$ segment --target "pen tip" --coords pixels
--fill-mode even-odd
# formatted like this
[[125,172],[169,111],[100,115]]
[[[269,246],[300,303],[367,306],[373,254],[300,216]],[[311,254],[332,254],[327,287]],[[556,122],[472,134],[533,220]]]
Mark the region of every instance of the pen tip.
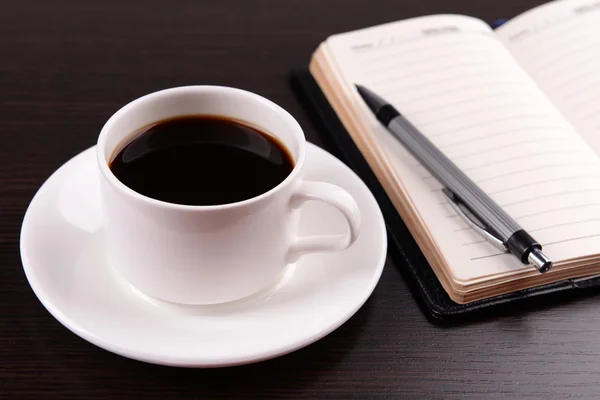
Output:
[[358,92],[367,105],[373,112],[377,114],[377,113],[383,106],[387,105],[387,102],[377,95],[370,90],[363,86],[358,84],[354,84]]
[[368,90],[363,86],[359,84],[355,84],[356,89],[363,99],[366,99],[368,96]]

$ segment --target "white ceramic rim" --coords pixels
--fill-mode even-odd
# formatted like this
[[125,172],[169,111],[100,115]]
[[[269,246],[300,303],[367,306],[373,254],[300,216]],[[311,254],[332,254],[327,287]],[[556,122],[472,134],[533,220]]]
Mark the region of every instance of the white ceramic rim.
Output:
[[[294,181],[302,168],[305,160],[306,148],[306,140],[302,129],[294,117],[281,107],[273,102],[257,94],[241,89],[223,86],[209,85],[196,85],[194,86],[183,86],[165,89],[147,94],[132,101],[121,108],[110,117],[103,127],[99,135],[96,150],[97,161],[102,174],[112,187],[129,197],[153,206],[157,206],[174,210],[186,210],[203,211],[227,209],[249,205],[260,201],[275,194],[289,185]],[[162,97],[176,96],[180,94],[200,93],[204,95],[226,91],[243,96],[252,101],[259,102],[262,106],[280,114],[294,132],[294,136],[298,143],[298,155],[293,169],[287,177],[275,187],[257,196],[241,201],[217,205],[204,206],[176,204],[155,199],[138,193],[121,182],[111,171],[104,155],[108,133],[112,128],[116,120],[133,108],[155,100]],[[260,124],[246,122],[251,126],[260,126]],[[235,118],[231,114],[224,117]],[[238,120],[243,123],[247,121]]]

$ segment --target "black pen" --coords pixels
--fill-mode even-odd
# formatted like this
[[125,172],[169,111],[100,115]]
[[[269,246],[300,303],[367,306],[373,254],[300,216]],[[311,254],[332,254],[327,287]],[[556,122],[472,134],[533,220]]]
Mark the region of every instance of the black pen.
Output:
[[463,216],[473,227],[477,231],[500,250],[512,253],[524,264],[533,264],[540,273],[547,272],[552,266],[552,262],[542,251],[542,246],[537,242],[512,218],[469,178],[413,125],[390,104],[365,87],[357,85],[357,90],[367,105],[377,118],[444,187],[442,191],[446,196],[459,215]]

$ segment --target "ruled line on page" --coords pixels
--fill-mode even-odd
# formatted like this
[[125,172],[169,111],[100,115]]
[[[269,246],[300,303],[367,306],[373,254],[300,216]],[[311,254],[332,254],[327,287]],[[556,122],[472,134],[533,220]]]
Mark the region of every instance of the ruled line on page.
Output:
[[[401,99],[407,103],[418,102],[424,100],[428,100],[435,96],[440,96],[455,93],[459,91],[463,91],[475,89],[481,89],[482,84],[480,83],[462,86],[449,88],[442,91],[438,91],[434,94],[430,94],[421,96],[412,97]],[[500,87],[513,86],[522,87],[522,82],[514,81],[504,81],[500,82],[490,82],[486,83],[486,87],[489,88],[493,86],[502,86]],[[399,90],[394,90],[386,93],[382,93],[383,96],[388,97],[392,97],[403,91]],[[501,96],[502,95],[506,96],[507,92],[501,92]],[[513,94],[517,94],[520,92],[518,92]],[[480,97],[475,98],[479,99]],[[473,101],[474,99],[470,100]]]
[[[458,51],[456,47],[450,47],[446,46],[445,49],[451,48],[454,51],[435,55],[421,59],[417,59],[409,62],[405,62],[401,64],[393,63],[384,67],[379,66],[373,69],[365,71],[365,72],[378,74],[384,72],[397,69],[405,68],[433,61],[438,61],[448,59],[456,59]],[[486,47],[479,50],[488,54],[494,54],[494,52],[489,50],[490,49]],[[467,55],[472,55],[473,53],[472,48],[468,48],[464,53]],[[386,61],[393,61],[397,59],[401,59],[401,57],[391,57],[386,59]],[[437,48],[440,45],[436,45]],[[418,49],[422,50],[421,48]]]
[[[498,146],[492,149],[482,151],[478,150],[473,152],[468,153],[451,157],[452,160],[454,161],[458,159],[462,159],[474,156],[479,156],[485,154],[493,153],[497,151],[502,149],[504,150],[515,147],[520,145],[532,143],[540,143],[540,138],[533,139],[524,141],[520,141],[508,144],[502,146]],[[566,137],[562,138],[558,137],[552,139],[553,142],[566,141],[571,141],[571,139]],[[546,143],[549,141],[545,141]]]
[[491,166],[512,161],[533,157],[550,155],[563,154],[580,154],[584,155],[582,151],[576,149],[572,150],[564,150],[560,150],[538,151],[526,153],[521,155],[515,156],[510,157],[499,160],[488,162],[481,164],[477,164],[463,169],[463,171],[467,171]]
[[[563,167],[582,166],[590,166],[594,165],[590,162],[584,163],[566,162],[568,163],[547,164],[541,165],[534,167],[530,167],[500,174],[478,179],[473,180],[474,183],[480,183],[485,182],[496,179],[504,178],[510,176],[534,171],[545,170],[551,168]],[[421,178],[424,180],[428,180],[435,179],[432,175]]]
[[[560,53],[560,57],[554,57],[549,60],[539,59],[539,63],[540,67],[538,67],[537,72],[543,72],[549,70],[558,66],[562,66],[564,61],[566,60],[570,62],[573,58],[571,56],[587,49],[595,47],[600,45],[600,41],[592,41],[594,42],[583,43],[582,46],[577,47],[577,46],[570,47],[566,53]],[[570,68],[577,63],[573,63],[562,67],[559,71],[554,71],[553,75],[551,75],[547,78],[552,79],[565,69]],[[590,59],[594,59],[598,54],[592,53]],[[574,43],[571,40],[570,43]]]
[[[563,154],[585,154],[579,150],[549,150],[551,151],[531,152],[520,155],[506,158],[486,163],[473,165],[469,167],[462,168],[463,171],[473,170],[511,161],[533,157],[548,155]],[[425,170],[424,166],[420,164],[416,164],[414,168]],[[424,179],[434,177],[431,175],[427,175],[422,177]]]
[[593,88],[599,88],[600,86],[600,77],[597,79],[595,79],[590,82],[584,82],[584,85],[580,85],[583,87],[578,87],[570,88],[571,90],[567,93],[562,96],[565,101],[567,101],[573,98],[573,97],[577,97],[582,94],[581,93],[582,90]]
[[[581,64],[588,64],[591,62],[598,61],[599,53],[590,53],[588,58],[580,59],[574,57],[568,60],[570,63],[558,63],[546,65],[542,65],[538,71],[539,72],[551,72],[551,74],[547,75],[547,79],[553,80],[558,76],[563,75],[571,69],[576,67]],[[557,70],[550,70],[548,68],[560,66],[561,68]],[[600,41],[595,45],[600,46]]]
[[568,194],[577,194],[593,192],[600,192],[600,188],[594,189],[568,190],[539,196],[539,195],[534,198],[530,198],[502,204],[501,207],[508,207],[516,205],[525,203],[530,201],[534,201],[542,199],[546,199],[560,196]]
[[[517,44],[524,41],[533,41],[537,47],[547,47],[551,49],[552,42],[544,41],[543,38],[549,35],[559,35],[563,37],[571,35],[575,36],[577,31],[572,29],[572,25],[576,23],[580,27],[585,27],[597,23],[597,13],[598,9],[590,9],[583,12],[580,12],[569,5],[569,2],[553,2],[555,5],[559,3],[558,7],[563,5],[567,7],[561,13],[563,18],[557,19],[555,13],[554,17],[545,17],[549,14],[542,13],[541,17],[534,13],[530,13],[514,28],[520,30],[524,29],[517,26],[519,25],[527,27],[527,35],[518,35],[510,34],[507,38],[509,42]],[[562,44],[567,43],[563,40]]]
[[520,185],[507,188],[490,192],[488,195],[493,195],[506,192],[512,190],[530,186],[534,186],[549,183],[553,183],[567,180],[582,179],[595,178],[599,178],[600,174],[595,174],[591,175],[576,175],[558,178],[549,179]]
[[[432,80],[428,80],[420,83],[411,85],[398,87],[393,85],[389,85],[387,81],[385,83],[373,84],[366,82],[370,86],[376,91],[389,96],[399,92],[408,93],[416,90],[421,91],[425,88],[440,85],[443,83],[451,83],[457,80],[464,79],[464,74],[460,73],[449,76],[445,76],[442,78],[436,78]],[[487,80],[483,80],[478,84],[486,84],[490,82],[489,77],[491,72],[488,70],[483,70],[485,71],[475,72],[470,74],[468,79],[481,78],[487,78]]]
[[514,217],[515,220],[520,220],[526,218],[547,214],[555,212],[567,210],[576,209],[586,208],[594,206],[599,206],[600,202],[578,205],[560,207],[548,210],[540,211],[535,212]]
[[[595,206],[600,206],[600,201],[595,203],[585,204],[579,205],[565,206],[547,210],[541,211],[537,211],[533,213],[526,214],[514,217],[513,219],[517,221],[522,219],[556,212],[561,211],[584,208]],[[461,216],[457,213],[453,213],[445,216],[448,218],[455,218]]]
[[[457,58],[457,54],[469,56],[485,54],[492,54],[496,53],[487,46],[488,42],[475,44],[461,41],[448,46],[440,42],[430,46],[420,46],[413,48],[407,48],[400,52],[389,54],[377,61],[376,67],[365,69],[365,74],[378,73],[394,67],[404,68],[426,64],[432,61],[437,61]],[[373,59],[361,58],[359,61],[361,66],[372,64]],[[431,51],[432,50],[442,50],[441,52]],[[424,57],[419,56],[424,55]]]
[[[473,61],[458,63],[453,63],[446,66],[437,66],[432,69],[422,69],[416,72],[402,75],[394,75],[388,76],[377,81],[372,81],[371,85],[375,87],[384,84],[389,86],[396,82],[406,79],[414,78],[422,76],[429,76],[433,74],[439,74],[440,71],[446,72],[455,70],[470,66],[495,65],[488,60],[483,60],[479,62],[473,62]],[[387,94],[392,94],[400,90],[389,91]],[[373,73],[377,75],[377,72]]]
[[[528,199],[513,203],[509,203],[499,204],[501,208],[502,207],[506,207],[517,204],[522,203],[529,201],[534,201],[545,198],[556,197],[567,194],[579,194],[587,192],[600,192],[600,189],[591,189],[589,190],[584,190],[570,191],[555,193],[549,195],[541,196],[534,198]],[[473,228],[470,226],[454,229],[453,232],[459,232],[469,230]],[[448,201],[444,201],[437,204],[442,205],[448,204]],[[531,232],[541,230],[547,228],[540,228],[531,230]],[[589,219],[582,222],[589,221],[595,221],[595,219]],[[550,227],[558,226],[562,226],[560,225],[554,225]],[[597,220],[600,221],[600,219]]]
[[[452,35],[445,36],[444,39],[452,40],[448,43],[441,40],[439,36],[430,36],[416,35],[404,40],[397,40],[394,44],[390,43],[390,46],[404,45],[431,40],[433,44],[427,45],[419,44],[417,49],[412,48],[402,49],[400,51],[390,52],[389,51],[384,55],[373,57],[364,57],[367,51],[363,51],[358,55],[362,57],[361,64],[379,62],[382,60],[389,59],[398,55],[411,54],[416,50],[422,52],[438,48],[447,48],[456,45],[465,45],[464,37],[460,34],[450,34]],[[492,34],[488,35],[473,35],[474,38],[480,37],[493,39]],[[384,50],[386,47],[381,46],[370,49],[371,50]],[[455,38],[459,38],[459,40],[454,40]]]
[[[490,196],[509,191],[526,187],[532,187],[538,185],[550,183],[554,183],[567,180],[595,178],[600,178],[600,172],[599,174],[587,175],[573,175],[559,178],[555,178],[538,181],[535,181],[521,184],[499,190],[487,192],[488,196]],[[429,190],[432,192],[439,192],[443,187],[440,185]]]
[[539,35],[550,28],[561,31],[559,30],[563,29],[568,30],[569,27],[567,23],[571,21],[571,18],[566,18],[566,19],[555,21],[551,24],[547,23],[542,26],[536,26],[534,31],[528,35],[524,37],[520,37],[510,40],[513,42],[517,42],[529,39],[533,36],[530,35]]
[[584,97],[579,99],[571,104],[570,107],[573,109],[577,109],[583,106],[591,103],[600,100],[600,91],[595,91],[597,92],[592,92],[592,93],[591,97]]
[[593,219],[588,219],[582,220],[572,221],[559,224],[555,224],[547,226],[531,229],[529,229],[529,232],[538,232],[546,230],[555,228],[559,228],[567,226],[582,224],[592,222],[599,222],[600,218],[591,218]]
[[593,111],[587,113],[580,117],[579,118],[581,122],[586,121],[590,119],[596,118],[598,117],[600,113],[600,109],[596,108],[598,109],[591,110]]
[[505,256],[510,255],[508,256],[515,257],[510,253],[495,253],[491,254],[477,257],[473,257],[469,259],[472,261],[474,261],[482,259],[490,258],[492,257]]
[[[597,22],[592,20],[588,23],[578,24],[576,30],[572,26],[564,26],[565,30],[563,33],[557,26],[541,35],[533,35],[525,39],[520,43],[511,43],[511,45],[528,47],[527,55],[529,59],[533,60],[538,66],[546,65],[562,58],[556,49],[568,47],[569,50],[574,48],[572,43],[585,43],[591,39],[595,41],[594,37],[590,37],[589,31],[595,29]],[[575,45],[577,51],[580,48]]]
[[[495,137],[504,135],[505,136],[511,134],[520,132],[545,131],[555,130],[560,130],[564,131],[564,127],[552,126],[553,127],[545,126],[540,127],[529,127],[513,129],[509,129],[480,136],[473,137],[461,140],[455,142],[451,142],[445,145],[437,147],[441,150],[447,150],[454,147],[461,145],[473,143],[483,140],[489,140]],[[441,135],[431,135],[430,138],[436,137]],[[546,140],[546,138],[542,139],[537,140]],[[546,137],[550,139],[550,136]],[[562,136],[556,136],[558,138]]]
[[[540,211],[519,216],[512,218],[516,221],[526,218],[562,211],[568,210],[575,209],[585,208],[595,206],[600,206],[600,202],[596,202],[598,203],[594,203],[579,205],[568,206],[560,207],[548,210]],[[445,216],[447,218],[456,218],[462,216],[456,213],[453,213]]]
[[[352,52],[357,56],[367,54],[374,51],[386,50],[393,46],[402,45],[423,39],[423,36],[419,35],[414,36],[403,39],[397,39],[392,41],[384,46],[379,44],[375,44],[371,42],[360,45],[357,45],[351,48]],[[380,57],[376,57],[372,60],[376,60]],[[382,58],[386,58],[383,55]]]
[[508,117],[503,117],[479,122],[469,125],[462,126],[449,130],[437,133],[433,135],[427,136],[430,138],[435,138],[459,132],[481,127],[488,125],[493,124],[509,121],[526,119],[533,118],[547,118],[549,114],[545,113],[540,113],[538,114],[520,114]]
[[479,240],[470,242],[464,243],[461,244],[462,247],[467,247],[478,244],[484,243],[488,242],[484,239]]
[[[392,94],[399,91],[415,90],[459,79],[465,79],[464,73],[459,72],[466,67],[476,67],[487,66],[484,68],[479,68],[481,72],[471,72],[468,78],[471,80],[476,77],[487,77],[496,72],[501,72],[504,65],[500,65],[489,60],[464,62],[459,64],[453,63],[446,66],[439,65],[433,70],[420,71],[409,74],[399,75],[395,74],[389,75],[381,79],[368,82],[374,89],[383,93]],[[425,80],[417,85],[397,87],[396,83],[405,80],[409,80],[412,84],[412,78],[423,77],[429,77],[433,75],[434,79]],[[460,73],[449,76],[438,77],[439,73],[455,72],[456,71]],[[396,65],[394,71],[402,71],[402,66]],[[377,71],[373,74],[381,75],[383,71]],[[509,73],[503,75],[511,76]],[[516,72],[512,77],[516,77]],[[393,87],[393,91],[388,89]]]
[[597,66],[594,66],[594,68],[592,68],[588,71],[579,75],[572,77],[569,79],[563,82],[554,85],[555,90],[559,90],[568,86],[572,84],[572,83],[592,75],[597,76],[598,72]]
[[594,234],[583,236],[572,238],[550,242],[548,242],[541,245],[543,246],[549,246],[557,244],[569,242],[578,240],[591,238],[594,237],[599,237],[600,233],[596,234]]
[[[570,242],[585,239],[596,237],[600,237],[600,233],[596,234],[595,234],[578,237],[571,238],[540,244],[544,247],[550,246],[558,244]],[[472,261],[493,257],[508,255],[512,256],[512,254],[510,253],[495,253],[491,254],[477,257],[474,257],[470,259]]]
[[587,166],[594,166],[590,161],[586,163],[572,163],[552,164],[548,164],[516,171],[511,172],[479,179],[475,181],[477,183],[488,182],[492,180],[509,177],[509,176],[516,175],[528,172],[544,170],[551,168],[564,167]]
[[[468,112],[457,114],[453,114],[447,117],[435,120],[429,121],[425,123],[420,123],[418,127],[422,128],[440,123],[462,118],[474,115],[479,114],[485,111],[495,111],[507,108],[516,107],[521,108],[530,106],[531,107],[535,107],[537,106],[529,102],[518,102],[516,103],[507,103],[496,105],[486,107],[467,111]],[[411,112],[411,117],[419,113]],[[455,105],[450,103],[447,105]]]
[[[592,218],[594,219],[589,219],[573,221],[558,224],[554,224],[537,228],[531,229],[527,229],[528,233],[540,232],[546,230],[557,228],[563,228],[569,226],[578,225],[587,223],[592,222],[600,222],[600,218]],[[465,247],[488,242],[484,239],[478,239],[468,242],[462,243],[461,246]],[[454,230],[454,232],[458,232],[463,231],[472,230],[471,226]]]
[[[413,117],[428,113],[438,112],[439,111],[450,106],[458,106],[466,103],[470,103],[475,100],[479,101],[500,98],[498,97],[506,98],[507,92],[496,92],[489,94],[470,98],[462,99],[464,100],[455,101],[439,104],[433,107],[428,108],[424,108],[420,110],[413,111],[409,114]],[[518,92],[514,94],[519,94]]]
[[[539,59],[541,55],[567,44],[574,42],[579,42],[583,38],[588,38],[589,33],[585,31],[576,33],[575,35],[564,35],[564,33],[554,29],[552,40],[549,41],[545,39],[539,43],[532,45],[529,54],[532,59]],[[571,28],[565,25],[566,30],[569,32],[574,32]],[[580,26],[585,29],[590,24]],[[556,36],[564,40],[555,40]],[[554,26],[555,29],[558,26]],[[519,45],[523,45],[521,42]],[[525,38],[523,42],[525,42]]]
[[470,230],[474,229],[470,226],[464,226],[466,227],[459,228],[454,230],[453,232],[458,232]]
[[[578,118],[580,118],[579,115],[581,115],[581,113],[588,113],[591,111],[595,111],[600,104],[595,102],[596,101],[588,101],[579,106],[577,110],[578,113]],[[600,98],[600,91],[598,91],[596,95],[594,97]]]
[[[374,51],[377,50],[384,50],[388,48],[393,46],[404,45],[414,42],[420,41],[427,40],[427,37],[420,35],[416,35],[414,36],[403,40],[401,39],[397,40],[393,43],[391,43],[387,46],[374,46],[370,48],[365,48],[364,50]],[[395,52],[388,52],[384,55],[373,57],[367,57],[366,61],[370,62],[378,62],[385,59],[388,59],[392,56],[406,54],[413,49],[409,50],[402,50]],[[423,45],[418,46],[422,51],[427,50],[433,48],[440,48],[440,43],[436,43],[429,46]],[[455,44],[464,44],[464,40],[459,40],[454,42],[443,44],[446,46],[451,46]],[[362,49],[358,55],[364,56],[369,51],[362,51]]]

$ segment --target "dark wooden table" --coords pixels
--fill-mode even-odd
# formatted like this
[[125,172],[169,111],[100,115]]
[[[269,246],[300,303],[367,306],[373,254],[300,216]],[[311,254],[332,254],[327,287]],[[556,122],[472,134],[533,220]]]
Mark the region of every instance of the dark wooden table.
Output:
[[194,370],[156,366],[125,359],[91,345],[64,328],[41,306],[24,277],[19,254],[19,232],[24,212],[35,191],[54,170],[71,157],[94,144],[103,122],[124,103],[156,89],[189,84],[219,84],[244,88],[270,98],[291,112],[301,122],[310,141],[321,143],[314,127],[289,86],[289,68],[306,63],[312,51],[330,34],[429,13],[464,13],[490,20],[504,16],[512,16],[541,2],[537,0],[486,1],[482,0],[398,0],[178,1],[5,0],[0,8],[0,399],[198,398],[343,398],[454,398],[597,398],[600,393],[600,302],[596,296],[558,305],[524,310],[458,326],[441,327],[426,320],[392,262],[388,261],[381,281],[367,304],[344,326],[313,345],[289,355],[254,365],[216,370]]

